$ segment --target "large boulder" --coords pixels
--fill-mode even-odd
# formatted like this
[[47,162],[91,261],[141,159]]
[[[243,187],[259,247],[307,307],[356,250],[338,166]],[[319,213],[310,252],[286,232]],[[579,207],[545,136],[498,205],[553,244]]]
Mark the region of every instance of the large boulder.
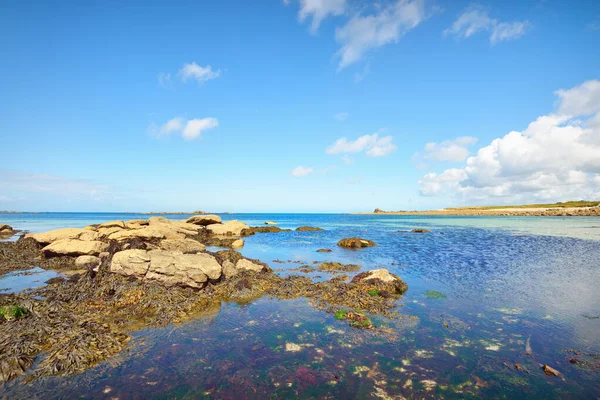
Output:
[[164,250],[171,251],[182,252],[180,253],[191,254],[206,250],[205,249],[205,246],[195,240],[189,239],[165,239],[160,242],[159,247]]
[[76,239],[61,239],[53,242],[42,249],[43,253],[48,256],[52,256],[63,255],[68,256],[91,255],[97,255],[108,248],[109,244],[99,241],[84,241]]
[[351,249],[358,249],[366,247],[376,246],[376,243],[372,241],[364,239],[353,237],[355,238],[347,238],[340,240],[337,244],[338,246]]
[[372,290],[374,289],[383,294],[387,293],[392,294],[402,294],[408,289],[408,285],[398,276],[389,272],[387,269],[378,269],[376,270],[367,271],[357,275],[352,279],[351,283],[360,285],[365,287],[365,290]]
[[208,231],[215,235],[228,236],[240,236],[242,231],[249,228],[246,224],[237,220],[232,220],[226,222],[222,224],[215,224],[207,225],[206,228]]
[[186,220],[187,223],[198,225],[205,226],[213,224],[220,224],[222,221],[221,217],[216,215],[208,214],[210,215],[199,215],[193,216]]
[[185,254],[161,250],[126,250],[116,253],[113,257],[111,264],[111,271],[117,273],[128,276],[134,276],[145,280],[156,281],[168,286],[178,285],[200,288],[209,280],[218,280],[222,274],[222,267],[212,255],[206,253],[192,254]]
[[42,233],[34,233],[25,235],[25,238],[31,238],[39,243],[44,244],[48,244],[59,240],[66,239],[74,239],[87,230],[79,228],[62,228]]

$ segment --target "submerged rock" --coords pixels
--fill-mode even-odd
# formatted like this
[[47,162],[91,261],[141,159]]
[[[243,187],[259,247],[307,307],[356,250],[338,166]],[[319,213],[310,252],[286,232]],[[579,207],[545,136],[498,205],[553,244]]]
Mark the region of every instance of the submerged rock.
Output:
[[345,265],[337,262],[324,262],[317,267],[319,271],[324,272],[354,272],[360,270],[361,267],[359,265],[349,264]]
[[316,252],[328,253],[333,251],[332,250],[327,248],[323,248],[321,249],[316,250]]
[[416,233],[429,233],[430,231],[430,230],[422,228],[418,228],[411,230],[411,232]]
[[357,249],[367,247],[376,246],[376,243],[372,241],[364,239],[353,237],[355,238],[347,238],[340,240],[337,244],[338,246],[351,249]]
[[305,226],[301,226],[301,227],[296,228],[296,231],[323,231],[323,229],[318,227]]
[[198,215],[191,217],[185,221],[189,223],[197,225],[205,226],[213,224],[218,224],[222,223],[222,220],[220,216],[210,214],[208,215]]

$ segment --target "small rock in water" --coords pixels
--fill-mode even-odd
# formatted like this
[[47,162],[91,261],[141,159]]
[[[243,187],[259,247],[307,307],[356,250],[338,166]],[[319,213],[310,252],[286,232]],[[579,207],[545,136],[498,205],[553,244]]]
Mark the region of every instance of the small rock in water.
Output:
[[551,367],[546,364],[545,363],[542,367],[543,370],[546,375],[551,376],[559,376],[560,374],[560,372],[555,369]]

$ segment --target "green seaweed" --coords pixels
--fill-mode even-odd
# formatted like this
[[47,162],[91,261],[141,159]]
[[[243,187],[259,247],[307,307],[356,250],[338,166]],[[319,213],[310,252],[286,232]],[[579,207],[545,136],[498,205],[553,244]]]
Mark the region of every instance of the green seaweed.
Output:
[[378,296],[380,295],[379,290],[375,289],[370,289],[372,290],[368,290],[367,293],[372,296]]
[[432,290],[428,290],[424,293],[424,297],[428,299],[436,299],[447,298],[447,295],[444,294],[440,292]]
[[347,316],[347,311],[342,309],[335,312],[335,318],[339,320],[345,320]]
[[10,305],[11,306],[0,306],[0,320],[4,320],[8,321],[21,318],[28,314],[28,310],[22,307],[18,306],[14,306]]

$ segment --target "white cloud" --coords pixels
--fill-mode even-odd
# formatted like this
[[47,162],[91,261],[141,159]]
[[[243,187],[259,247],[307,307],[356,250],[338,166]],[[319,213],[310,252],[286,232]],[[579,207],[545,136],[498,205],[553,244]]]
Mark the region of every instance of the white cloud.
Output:
[[182,135],[184,139],[189,140],[195,139],[199,137],[203,131],[217,127],[218,123],[217,119],[213,118],[205,118],[201,119],[196,119],[188,120],[183,130]]
[[345,155],[341,157],[344,164],[349,165],[353,163],[354,162],[353,158],[348,155]]
[[197,139],[203,131],[217,127],[219,125],[217,119],[211,117],[200,119],[196,119],[186,120],[180,117],[176,117],[159,126],[155,123],[151,123],[147,131],[153,136],[158,137],[170,135],[174,133],[180,133],[183,138],[187,140]]
[[194,79],[200,84],[201,84],[209,80],[214,79],[220,76],[221,72],[220,70],[213,71],[210,65],[203,67],[194,62],[184,65],[178,73],[183,82],[186,82],[190,79]]
[[454,22],[452,26],[444,31],[444,35],[453,35],[462,38],[467,38],[479,32],[483,31],[490,32],[490,42],[494,44],[501,41],[516,39],[524,35],[531,25],[528,21],[500,22],[496,19],[490,18],[487,9],[479,5],[474,5],[468,7]]
[[461,197],[466,200],[479,200],[484,201],[494,198],[506,202],[520,202],[542,200],[556,201],[569,199],[600,198],[600,127],[596,122],[600,113],[600,81],[595,80],[586,82],[571,89],[556,91],[559,98],[556,113],[538,117],[523,132],[513,131],[480,149],[476,155],[468,158],[462,168],[449,169],[439,174],[433,173],[426,174],[419,182],[421,194],[426,196],[445,195]]
[[336,54],[339,58],[338,71],[360,60],[365,54],[374,49],[390,43],[398,42],[407,32],[414,28],[426,18],[424,0],[397,0],[395,3],[380,9],[375,14],[369,15],[356,14],[340,28],[336,29],[336,40],[342,45]]
[[310,32],[314,34],[317,32],[322,21],[330,15],[335,16],[343,14],[345,10],[346,4],[346,0],[300,0],[300,8],[298,16],[300,22],[304,22],[307,18],[312,16],[312,21],[310,29]]
[[315,172],[313,168],[306,168],[302,166],[298,166],[291,171],[291,175],[295,177],[301,177],[306,176]]
[[447,140],[440,143],[430,142],[425,145],[424,152],[424,158],[428,159],[432,159],[440,161],[461,162],[465,160],[469,154],[468,147],[477,142],[477,138],[467,136],[463,137],[460,137],[453,140]]
[[365,152],[368,156],[377,157],[385,156],[390,154],[398,148],[392,143],[393,137],[391,136],[379,137],[378,132],[370,135],[364,135],[358,138],[354,141],[349,141],[345,138],[340,138],[331,146],[326,150],[326,154],[352,153]]
[[349,113],[345,112],[342,112],[335,114],[334,117],[336,120],[341,122],[347,120],[348,116],[349,118]]

